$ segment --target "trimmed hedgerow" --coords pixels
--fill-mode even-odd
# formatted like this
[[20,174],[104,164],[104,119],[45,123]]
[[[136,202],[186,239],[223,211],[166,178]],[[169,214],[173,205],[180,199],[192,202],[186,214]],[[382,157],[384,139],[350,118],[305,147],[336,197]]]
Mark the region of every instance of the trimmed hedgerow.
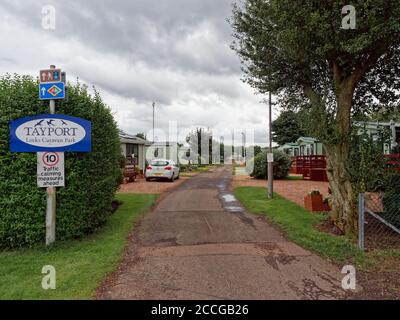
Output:
[[[121,171],[119,167],[120,155],[120,147],[117,127],[109,108],[103,103],[98,93],[89,94],[87,88],[79,84],[68,87],[68,99],[61,102],[57,102],[56,113],[69,115],[86,119],[92,122],[92,153],[65,153],[66,186],[57,190],[57,222],[56,233],[57,239],[78,238],[94,231],[103,224],[107,216],[111,211],[111,205],[114,195],[121,180]],[[48,113],[48,102],[42,102],[38,100],[38,84],[30,76],[7,75],[0,78],[0,247],[14,247],[31,246],[45,242],[45,222],[46,196],[45,189],[36,187],[36,153],[10,153],[9,148],[9,121],[22,117]]]

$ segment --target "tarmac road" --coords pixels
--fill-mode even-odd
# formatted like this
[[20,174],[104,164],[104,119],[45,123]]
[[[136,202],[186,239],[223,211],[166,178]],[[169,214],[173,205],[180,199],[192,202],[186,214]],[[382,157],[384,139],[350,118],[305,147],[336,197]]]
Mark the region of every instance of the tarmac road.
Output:
[[98,298],[103,299],[291,299],[334,299],[345,298],[346,294],[341,288],[342,275],[338,267],[286,240],[283,235],[261,216],[247,213],[233,195],[230,189],[232,167],[226,166],[194,177],[168,193],[158,204],[153,211],[146,215],[137,227],[130,241],[129,247],[119,270],[109,277],[98,291]]

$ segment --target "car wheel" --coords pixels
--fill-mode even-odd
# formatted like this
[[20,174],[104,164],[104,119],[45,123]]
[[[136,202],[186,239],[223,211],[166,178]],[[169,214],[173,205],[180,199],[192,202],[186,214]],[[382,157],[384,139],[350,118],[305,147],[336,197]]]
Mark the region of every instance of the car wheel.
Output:
[[150,180],[150,178],[146,178],[146,181],[149,182]]
[[174,182],[175,178],[174,173],[170,179],[170,182]]

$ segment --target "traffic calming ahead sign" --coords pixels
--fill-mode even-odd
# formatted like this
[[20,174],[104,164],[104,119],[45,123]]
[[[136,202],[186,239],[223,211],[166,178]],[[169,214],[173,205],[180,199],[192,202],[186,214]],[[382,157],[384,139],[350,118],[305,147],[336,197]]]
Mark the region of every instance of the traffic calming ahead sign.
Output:
[[39,92],[40,90],[39,96],[41,100],[62,99],[66,98],[65,97],[65,84],[62,82],[59,82],[55,83],[40,83],[39,88]]
[[65,185],[64,152],[37,152],[37,181],[38,187],[64,187]]
[[63,115],[45,114],[36,116],[23,118],[10,122],[10,148],[11,152],[76,152],[91,152],[91,122],[79,118]]

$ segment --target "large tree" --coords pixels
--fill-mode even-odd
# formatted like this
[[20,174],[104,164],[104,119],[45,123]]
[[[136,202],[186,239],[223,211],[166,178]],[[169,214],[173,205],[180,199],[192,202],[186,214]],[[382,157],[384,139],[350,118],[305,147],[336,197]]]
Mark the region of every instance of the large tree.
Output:
[[328,163],[328,175],[333,196],[333,218],[337,225],[347,233],[353,233],[357,228],[355,197],[346,169],[350,148],[349,139],[354,115],[371,111],[379,104],[391,105],[398,109],[400,81],[400,0],[353,0],[352,4],[356,10],[356,29],[342,29],[342,20],[347,17],[341,13],[343,8],[349,1],[329,0],[320,1],[310,0],[243,0],[243,4],[234,6],[231,23],[235,31],[233,47],[241,58],[246,81],[261,93],[272,92],[279,95],[280,99],[287,102],[296,101],[299,108],[309,108],[312,113],[310,120],[312,132],[315,136],[324,142]]
[[284,145],[286,143],[296,142],[300,137],[305,135],[305,131],[302,124],[303,119],[301,119],[300,115],[292,110],[288,110],[281,113],[277,119],[272,122],[273,141],[280,145]]

